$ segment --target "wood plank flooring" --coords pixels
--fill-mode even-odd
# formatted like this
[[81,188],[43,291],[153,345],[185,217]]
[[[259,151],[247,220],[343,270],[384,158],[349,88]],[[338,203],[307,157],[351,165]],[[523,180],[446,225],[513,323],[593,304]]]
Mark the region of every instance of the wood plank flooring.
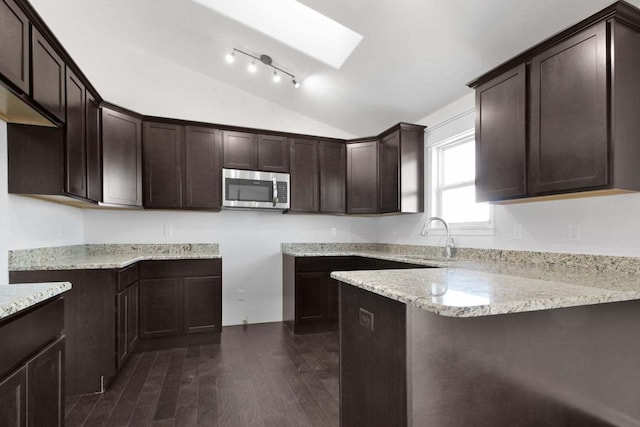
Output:
[[104,394],[67,398],[65,423],[67,427],[126,426],[173,426],[286,427],[333,427],[339,425],[338,354],[338,337],[336,332],[318,333],[292,336],[280,322],[223,328],[222,343],[133,354],[108,391]]

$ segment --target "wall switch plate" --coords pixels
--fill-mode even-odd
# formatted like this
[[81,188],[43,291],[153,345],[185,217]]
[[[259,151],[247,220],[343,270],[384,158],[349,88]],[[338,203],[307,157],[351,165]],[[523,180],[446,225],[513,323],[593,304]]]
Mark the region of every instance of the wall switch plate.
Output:
[[245,290],[238,290],[238,301],[245,301]]
[[173,226],[171,225],[165,225],[164,228],[164,236],[167,237],[172,237],[174,233],[173,232]]
[[359,312],[359,325],[364,328],[374,331],[374,314],[360,307]]
[[330,234],[333,238],[334,237],[337,235],[337,229],[334,227],[333,226],[330,230]]

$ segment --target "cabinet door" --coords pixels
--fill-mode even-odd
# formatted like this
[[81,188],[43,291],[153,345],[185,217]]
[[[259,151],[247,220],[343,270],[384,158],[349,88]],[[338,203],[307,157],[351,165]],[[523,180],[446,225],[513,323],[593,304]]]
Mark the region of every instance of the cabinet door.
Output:
[[32,27],[32,96],[34,100],[61,121],[65,121],[65,65],[62,59],[38,31],[35,27]]
[[128,314],[129,310],[129,294],[127,290],[125,290],[117,294],[117,304],[116,331],[116,338],[117,368],[120,370],[129,356],[128,338],[129,330],[129,318]]
[[330,142],[320,142],[318,146],[319,152],[320,197],[320,212],[333,213],[346,213],[346,145],[342,143]]
[[290,196],[290,210],[296,212],[319,212],[319,187],[318,156],[317,141],[309,139],[293,139],[290,144],[291,158],[291,172],[290,181],[291,185]]
[[0,0],[0,73],[13,84],[25,93],[29,94],[29,20],[13,0]]
[[256,135],[250,133],[226,131],[222,131],[223,147],[223,155],[224,159],[223,164],[224,168],[233,169],[257,170],[257,140]]
[[258,135],[257,139],[258,155],[258,170],[265,171],[285,173],[289,173],[289,146],[287,137],[262,135]]
[[182,148],[184,136],[184,127],[176,125],[150,122],[145,122],[143,126],[143,172],[144,204],[145,208],[180,208],[182,204]]
[[133,352],[138,339],[139,317],[139,282],[134,282],[127,290],[128,297],[127,314],[127,347],[129,353]]
[[64,423],[64,390],[63,386],[64,376],[63,368],[65,347],[63,336],[29,361],[26,366],[28,387],[27,400],[27,424],[31,427],[44,427],[55,426],[62,427]]
[[13,427],[26,427],[26,369],[23,367],[0,382],[0,426]]
[[221,279],[218,275],[217,276],[184,278],[184,329],[186,333],[211,332],[221,332],[221,304],[222,290]]
[[326,295],[325,287],[326,283],[325,277],[327,272],[306,272],[296,274],[295,297],[295,314],[296,322],[311,322],[325,319],[326,305],[325,299]]
[[85,110],[86,114],[86,139],[87,198],[97,202],[102,201],[102,162],[100,140],[100,112],[99,105],[94,97],[88,92],[86,92]]
[[380,178],[379,185],[379,213],[400,212],[400,196],[399,192],[400,186],[400,169],[399,165],[400,159],[400,131],[396,131],[380,139],[378,148],[379,150],[378,156],[379,174]]
[[65,134],[65,189],[67,193],[83,198],[87,198],[87,191],[86,162],[87,158],[85,136],[85,90],[84,86],[77,77],[67,70],[66,87],[66,111]]
[[192,209],[221,209],[221,145],[219,139],[219,131],[215,129],[187,126],[185,142],[185,172],[184,207]]
[[347,147],[347,213],[352,214],[368,214],[377,213],[378,209],[378,180],[377,157],[377,141],[369,141],[367,142],[348,144]]
[[141,120],[127,114],[122,113],[106,108],[102,108],[102,134],[103,170],[103,202],[109,204],[136,206],[142,206],[141,152]]
[[182,316],[183,288],[183,280],[178,278],[172,279],[144,279],[139,282],[139,294],[140,324],[139,333],[141,339],[182,334],[183,327]]
[[608,79],[606,22],[602,22],[555,46],[534,57],[531,63],[531,126],[529,185],[530,193],[536,194],[589,188],[603,186],[608,183],[608,154],[607,83]]
[[526,66],[523,64],[476,88],[476,198],[477,202],[496,201],[526,196],[526,157],[527,142],[526,129]]

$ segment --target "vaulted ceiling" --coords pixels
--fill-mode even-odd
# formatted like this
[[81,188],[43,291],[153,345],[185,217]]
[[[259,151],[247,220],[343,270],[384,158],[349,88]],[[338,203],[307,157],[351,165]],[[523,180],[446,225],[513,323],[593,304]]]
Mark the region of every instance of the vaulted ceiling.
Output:
[[[88,64],[89,58],[82,49],[74,49],[80,39],[87,47],[97,38],[108,38],[114,43],[129,45],[207,76],[211,85],[222,84],[229,85],[354,135],[368,135],[401,121],[417,121],[450,102],[468,93],[467,82],[520,52],[610,4],[610,0],[302,0],[306,5],[363,35],[363,40],[339,71],[189,0],[31,0],[34,6],[83,70],[92,69],[90,75],[106,78],[117,74],[118,62],[105,57],[101,64]],[[254,53],[270,55],[278,66],[296,75],[303,85],[297,90],[287,81],[273,85],[267,68],[251,76],[240,61],[233,65],[226,64],[223,57],[234,47]],[[117,90],[134,90],[124,83],[121,89],[111,87],[108,94],[96,87],[106,99],[118,99]],[[632,4],[640,7],[640,0],[632,0]]]

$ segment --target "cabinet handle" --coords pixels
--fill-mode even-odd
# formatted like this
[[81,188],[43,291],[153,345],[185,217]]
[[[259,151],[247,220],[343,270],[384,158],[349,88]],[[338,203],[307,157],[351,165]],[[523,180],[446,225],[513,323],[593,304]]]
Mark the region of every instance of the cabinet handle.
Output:
[[273,183],[273,206],[275,207],[278,201],[278,195],[277,182],[275,176],[272,181]]

